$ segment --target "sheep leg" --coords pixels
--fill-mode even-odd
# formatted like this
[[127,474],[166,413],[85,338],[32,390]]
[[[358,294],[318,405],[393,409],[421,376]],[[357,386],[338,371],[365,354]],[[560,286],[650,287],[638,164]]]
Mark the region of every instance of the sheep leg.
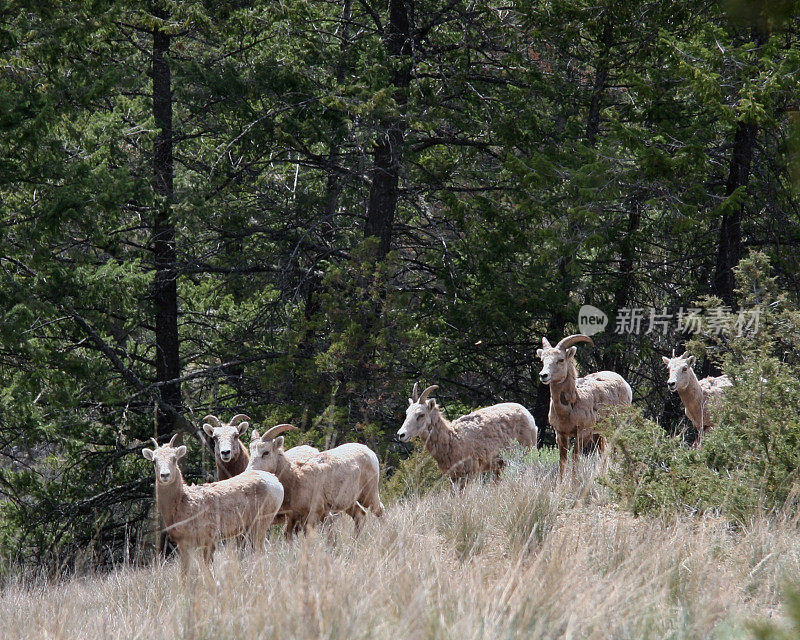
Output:
[[454,478],[452,476],[450,479],[450,490],[452,496],[460,495],[464,491],[466,484],[467,477],[463,476],[459,476]]
[[579,458],[582,453],[587,442],[586,434],[582,431],[578,431],[575,436],[575,439],[573,453],[573,463],[572,474],[573,478],[576,477],[579,462]]
[[183,544],[178,544],[178,548],[181,564],[181,569],[184,576],[188,571],[192,563],[193,549],[189,545]]
[[497,483],[500,481],[502,472],[506,464],[502,458],[497,458],[492,465],[492,472],[494,476],[494,482]]
[[294,539],[299,531],[300,527],[300,521],[293,515],[286,515],[286,525],[284,533],[286,540],[290,542]]
[[564,473],[567,462],[569,441],[569,436],[557,431],[556,434],[556,439],[559,450],[559,479],[563,478]]
[[363,526],[366,512],[365,508],[356,502],[352,507],[346,510],[346,513],[352,517],[354,521],[354,536],[358,536]]
[[305,519],[303,523],[303,528],[305,532],[312,527],[317,527],[322,521],[325,513],[318,510],[312,510]]
[[606,450],[607,442],[606,438],[601,434],[593,434],[592,439],[595,449],[599,454],[603,454]]
[[212,541],[211,543],[207,544],[202,547],[202,554],[203,560],[206,565],[209,565],[212,561],[215,550],[215,545]]
[[265,526],[263,519],[260,519],[253,524],[248,533],[247,538],[249,546],[255,551],[263,551],[266,547],[266,541],[268,530],[268,526]]
[[383,514],[383,506],[379,496],[379,480],[377,475],[370,479],[362,491],[358,501],[366,509],[370,510],[375,515],[379,517]]
[[600,474],[605,474],[608,468],[609,460],[609,456],[607,452],[607,439],[602,434],[596,434],[592,437],[595,442],[595,446],[601,461],[600,470]]

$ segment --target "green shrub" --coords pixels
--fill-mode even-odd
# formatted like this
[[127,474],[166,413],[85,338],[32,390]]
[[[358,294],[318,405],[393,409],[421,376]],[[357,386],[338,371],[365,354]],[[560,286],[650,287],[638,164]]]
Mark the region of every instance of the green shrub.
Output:
[[431,454],[421,444],[417,444],[411,455],[398,463],[397,467],[381,489],[382,500],[387,503],[411,496],[418,497],[438,487],[445,486],[449,482],[443,476]]
[[[607,483],[622,502],[635,513],[658,511],[718,511],[738,520],[744,520],[756,510],[771,510],[796,507],[800,458],[800,312],[776,287],[774,279],[768,276],[769,264],[764,254],[755,253],[742,261],[737,269],[738,292],[742,309],[760,308],[759,325],[742,332],[735,330],[737,314],[729,313],[730,332],[719,335],[704,333],[705,344],[695,339],[689,346],[698,353],[702,350],[715,354],[734,386],[727,391],[722,402],[712,410],[716,427],[707,433],[700,449],[687,450],[678,438],[669,437],[660,425],[646,419],[635,409],[622,411],[611,418],[611,440],[616,462]],[[708,307],[719,306],[719,300],[707,299],[703,304]]]
[[784,624],[777,624],[771,621],[763,621],[751,624],[751,629],[755,638],[759,640],[800,640],[800,589],[794,587],[787,592],[786,596],[785,605],[787,612],[787,622]]
[[757,502],[751,487],[735,482],[705,464],[702,450],[688,449],[683,445],[680,436],[670,436],[661,425],[645,418],[637,408],[631,407],[617,413],[610,421],[614,428],[610,436],[615,463],[611,467],[608,477],[602,480],[612,491],[620,502],[637,516],[644,513],[684,512],[688,513],[718,511],[744,518]]

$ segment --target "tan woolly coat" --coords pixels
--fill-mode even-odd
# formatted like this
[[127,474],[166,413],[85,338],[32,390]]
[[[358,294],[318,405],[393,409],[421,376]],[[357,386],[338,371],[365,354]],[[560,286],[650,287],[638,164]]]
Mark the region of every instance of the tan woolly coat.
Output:
[[597,424],[611,407],[629,405],[632,401],[632,393],[629,385],[620,375],[610,371],[603,371],[590,374],[584,377],[578,377],[574,364],[570,363],[568,375],[563,381],[550,383],[551,400],[548,418],[558,435],[569,437],[581,435],[589,435],[594,432]]
[[365,510],[370,510],[376,515],[382,515],[383,509],[378,490],[379,464],[376,454],[363,444],[348,443],[303,459],[289,458],[279,446],[275,457],[265,466],[256,466],[274,471],[284,488],[284,501],[281,510],[287,520],[287,535],[292,535],[295,531],[319,524],[331,511],[344,511],[355,519],[357,532],[360,528]]
[[449,422],[442,415],[438,405],[434,405],[429,426],[420,436],[442,472],[452,480],[468,477],[486,471],[500,472],[504,463],[499,454],[515,440],[524,446],[535,446],[537,439],[537,428],[533,417],[525,407],[516,403],[502,403],[480,409]]
[[253,544],[261,543],[283,501],[283,487],[274,475],[261,471],[249,471],[228,479],[202,485],[186,485],[178,468],[176,477],[169,485],[156,482],[156,494],[158,506],[170,537],[180,548],[202,548],[207,555],[212,553],[218,540],[248,534]]
[[689,384],[678,392],[685,409],[685,414],[700,435],[715,426],[712,418],[710,409],[721,399],[728,387],[732,386],[730,379],[725,375],[717,377],[708,377],[698,380],[691,368],[688,373],[690,380]]

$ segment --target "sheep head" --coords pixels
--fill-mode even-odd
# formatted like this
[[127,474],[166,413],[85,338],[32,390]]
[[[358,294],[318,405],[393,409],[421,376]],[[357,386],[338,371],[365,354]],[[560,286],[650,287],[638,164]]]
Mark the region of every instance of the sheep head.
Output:
[[683,391],[691,382],[693,374],[692,368],[696,360],[694,356],[685,351],[681,356],[669,358],[662,356],[662,360],[667,367],[668,377],[667,385],[670,391],[675,392]]
[[397,433],[398,438],[403,442],[407,442],[416,436],[430,428],[436,408],[436,401],[432,398],[428,398],[430,393],[438,389],[438,385],[433,385],[426,388],[420,395],[418,391],[418,384],[415,383],[406,413],[406,417],[402,426]]
[[259,434],[258,430],[253,430],[249,447],[250,455],[250,468],[253,469],[272,473],[276,473],[279,459],[283,454],[284,437],[279,434],[289,430],[295,430],[298,428],[288,424],[282,424],[271,428],[262,435]]
[[168,444],[161,446],[153,439],[155,445],[155,449],[145,448],[142,451],[144,458],[153,462],[155,469],[157,482],[166,485],[170,484],[179,476],[177,464],[179,459],[186,455],[187,448],[183,445],[176,447],[174,445],[180,433],[176,433],[171,439]]
[[235,455],[239,452],[237,441],[242,434],[246,431],[249,426],[250,418],[244,414],[236,414],[228,424],[223,424],[215,415],[209,415],[203,418],[203,429],[207,436],[214,442],[215,454],[221,461],[225,463],[230,462]]
[[570,367],[574,366],[574,358],[577,350],[576,343],[585,342],[593,346],[594,344],[591,338],[582,334],[574,334],[564,338],[553,348],[546,337],[542,337],[542,348],[537,350],[537,357],[541,359],[543,366],[539,374],[540,380],[543,384],[560,383],[567,377]]

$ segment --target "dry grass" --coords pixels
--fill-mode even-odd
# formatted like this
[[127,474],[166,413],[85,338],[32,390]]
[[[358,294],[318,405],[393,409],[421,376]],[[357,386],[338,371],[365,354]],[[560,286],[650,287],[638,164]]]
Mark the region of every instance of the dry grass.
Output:
[[71,579],[54,585],[20,579],[0,592],[0,618],[4,640],[44,638],[404,638],[724,638],[747,637],[746,622],[778,612],[784,582],[800,575],[800,541],[793,523],[764,518],[737,532],[718,519],[635,519],[611,506],[585,469],[577,483],[556,484],[553,466],[513,467],[499,485],[473,483],[462,496],[451,497],[446,490],[392,504],[382,520],[371,518],[360,537],[353,541],[351,521],[343,517],[328,533],[310,535],[290,545],[277,538],[265,554],[240,553],[232,546],[217,554],[211,573],[183,579],[176,562],[145,568],[124,568],[107,575]]

